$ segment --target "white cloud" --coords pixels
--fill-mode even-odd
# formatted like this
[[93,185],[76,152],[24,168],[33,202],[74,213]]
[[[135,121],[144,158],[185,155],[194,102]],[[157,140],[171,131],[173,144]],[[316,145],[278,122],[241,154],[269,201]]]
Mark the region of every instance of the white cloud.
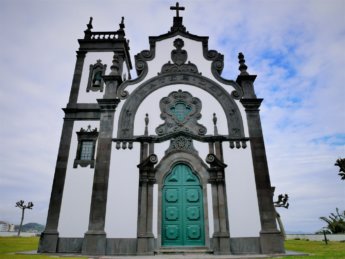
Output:
[[[318,217],[327,215],[337,207],[345,209],[345,188],[337,174],[337,169],[333,164],[337,158],[345,156],[345,145],[331,145],[313,140],[345,133],[345,93],[344,80],[345,54],[344,50],[345,38],[344,1],[265,1],[193,1],[181,1],[187,8],[183,13],[185,26],[191,33],[210,36],[210,48],[216,49],[225,55],[224,77],[235,79],[238,73],[237,53],[243,51],[249,72],[258,75],[255,86],[258,97],[265,98],[261,112],[272,183],[277,187],[277,192],[289,193],[291,197],[291,208],[281,213],[288,230],[317,231],[322,225]],[[2,81],[0,92],[1,143],[0,214],[3,219],[12,221],[19,214],[13,206],[18,199],[33,199],[35,206],[30,219],[44,223],[50,191],[59,141],[63,114],[60,109],[67,104],[75,61],[75,51],[78,47],[76,38],[82,38],[89,17],[94,16],[94,30],[117,30],[121,17],[125,15],[126,33],[130,41],[132,57],[140,51],[149,48],[148,37],[166,33],[170,28],[173,14],[168,7],[173,3],[158,1],[72,1],[14,1],[4,0],[0,12],[0,22],[3,28],[0,44],[0,77]]]

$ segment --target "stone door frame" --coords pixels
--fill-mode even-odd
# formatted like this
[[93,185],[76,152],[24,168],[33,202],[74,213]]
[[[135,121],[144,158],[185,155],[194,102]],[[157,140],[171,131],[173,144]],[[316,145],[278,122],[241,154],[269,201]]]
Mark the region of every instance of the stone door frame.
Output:
[[[210,249],[209,223],[208,210],[207,187],[209,176],[208,167],[202,160],[199,156],[189,153],[182,151],[170,153],[163,157],[155,169],[156,182],[158,186],[158,198],[157,227],[157,250],[161,250],[170,247],[166,246],[162,246],[162,232],[161,234],[162,226],[162,192],[165,178],[177,164],[182,163],[188,165],[192,170],[199,178],[203,195],[204,221],[205,244],[205,248]],[[187,250],[195,248],[194,246],[188,246],[184,247],[179,247],[179,250]],[[177,247],[172,247],[170,248],[177,249]]]

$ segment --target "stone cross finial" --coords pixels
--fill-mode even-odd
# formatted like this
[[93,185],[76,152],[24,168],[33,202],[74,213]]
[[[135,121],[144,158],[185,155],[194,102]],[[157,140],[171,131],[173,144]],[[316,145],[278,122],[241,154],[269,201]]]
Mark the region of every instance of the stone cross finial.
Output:
[[172,6],[171,5],[170,10],[176,10],[176,17],[179,17],[179,12],[181,9],[181,11],[185,10],[185,7],[181,7],[179,6],[179,2],[176,2],[176,6]]

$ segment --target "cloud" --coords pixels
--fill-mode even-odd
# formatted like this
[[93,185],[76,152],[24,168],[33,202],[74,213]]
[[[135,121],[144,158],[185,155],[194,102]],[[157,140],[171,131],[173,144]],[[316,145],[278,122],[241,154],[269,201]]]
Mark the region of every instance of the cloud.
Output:
[[[344,208],[344,182],[340,182],[334,162],[337,158],[345,156],[344,136],[345,132],[345,88],[343,84],[345,77],[343,70],[345,66],[344,37],[345,22],[343,17],[344,1],[266,1],[255,1],[181,1],[187,7],[183,13],[185,27],[193,34],[210,36],[209,47],[225,54],[224,78],[236,79],[238,72],[237,52],[244,52],[249,73],[258,75],[255,85],[257,96],[265,99],[261,108],[262,121],[272,182],[277,188],[276,194],[288,192],[291,198],[291,208],[281,212],[287,230],[316,231],[323,225],[317,217],[327,215],[337,207]],[[1,143],[0,214],[3,219],[11,221],[19,214],[13,206],[18,199],[34,200],[35,208],[28,215],[29,219],[44,223],[58,148],[63,116],[61,109],[67,103],[75,62],[75,51],[78,47],[77,39],[82,37],[90,16],[94,17],[94,30],[117,30],[121,17],[125,15],[126,35],[130,40],[132,60],[134,55],[149,47],[148,37],[165,33],[170,29],[173,13],[169,9],[170,1],[105,1],[101,3],[92,1],[15,1],[4,0],[0,12],[0,21],[3,26],[0,48],[0,77],[2,81],[0,92]]]

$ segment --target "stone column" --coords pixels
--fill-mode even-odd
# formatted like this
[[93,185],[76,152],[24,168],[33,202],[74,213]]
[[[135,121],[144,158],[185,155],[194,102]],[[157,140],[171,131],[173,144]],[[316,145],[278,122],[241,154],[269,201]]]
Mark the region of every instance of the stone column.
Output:
[[82,254],[99,255],[104,255],[106,251],[106,234],[104,230],[105,224],[106,208],[107,202],[108,184],[110,165],[112,142],[113,127],[114,121],[115,110],[119,102],[119,99],[97,99],[101,111],[100,120],[100,127],[97,148],[97,150],[92,193],[88,232],[85,233],[82,250]]
[[58,226],[61,206],[63,193],[66,174],[71,141],[73,129],[74,121],[69,119],[64,119],[59,148],[55,171],[50,200],[46,226],[44,232],[42,232],[39,245],[38,252],[46,252],[53,253],[57,252],[57,247],[59,235],[58,230]]
[[137,254],[146,255],[150,255],[154,254],[154,237],[152,229],[153,213],[153,186],[155,182],[154,167],[158,160],[156,154],[151,154],[144,160],[138,165],[139,171],[139,183],[138,202],[138,206],[137,245]]
[[[215,254],[230,254],[230,241],[229,224],[227,204],[227,197],[225,179],[225,172],[224,170],[226,166],[217,156],[213,154],[209,154],[206,159],[206,162],[210,164],[211,168],[209,169],[210,175],[209,181],[211,184],[212,192],[213,214],[214,225],[213,244],[213,249]],[[216,149],[222,148],[218,146]]]
[[85,51],[77,51],[77,57],[72,84],[70,93],[69,102],[71,104],[77,103],[78,96],[79,92],[81,78],[84,64],[85,57],[87,52]]
[[261,229],[260,234],[261,252],[265,254],[280,253],[284,253],[284,239],[280,232],[278,231],[276,223],[276,215],[273,203],[272,191],[269,174],[264,142],[259,112],[259,108],[263,99],[251,98],[241,99],[241,102],[245,108],[247,118],[252,155],[255,179],[258,201],[259,211],[260,215]]
[[[47,218],[46,228],[41,235],[38,252],[57,252],[57,247],[59,235],[57,230],[58,228],[59,219],[63,193],[68,161],[74,121],[69,119],[64,119],[64,122],[60,140],[60,144],[58,154],[55,171]],[[77,101],[84,62],[87,51],[77,51],[77,57],[74,74],[72,82],[69,103],[68,105],[77,103]]]
[[117,91],[118,87],[122,82],[121,73],[118,71],[122,71],[123,61],[119,56],[115,51],[110,74],[102,77],[106,84],[105,93],[102,99],[97,99],[100,109],[100,127],[98,141],[95,167],[90,211],[88,231],[85,233],[82,248],[82,254],[95,255],[106,255],[106,234],[104,229],[105,225],[108,185],[110,165],[112,142],[113,130],[115,111],[120,101],[117,97]]

